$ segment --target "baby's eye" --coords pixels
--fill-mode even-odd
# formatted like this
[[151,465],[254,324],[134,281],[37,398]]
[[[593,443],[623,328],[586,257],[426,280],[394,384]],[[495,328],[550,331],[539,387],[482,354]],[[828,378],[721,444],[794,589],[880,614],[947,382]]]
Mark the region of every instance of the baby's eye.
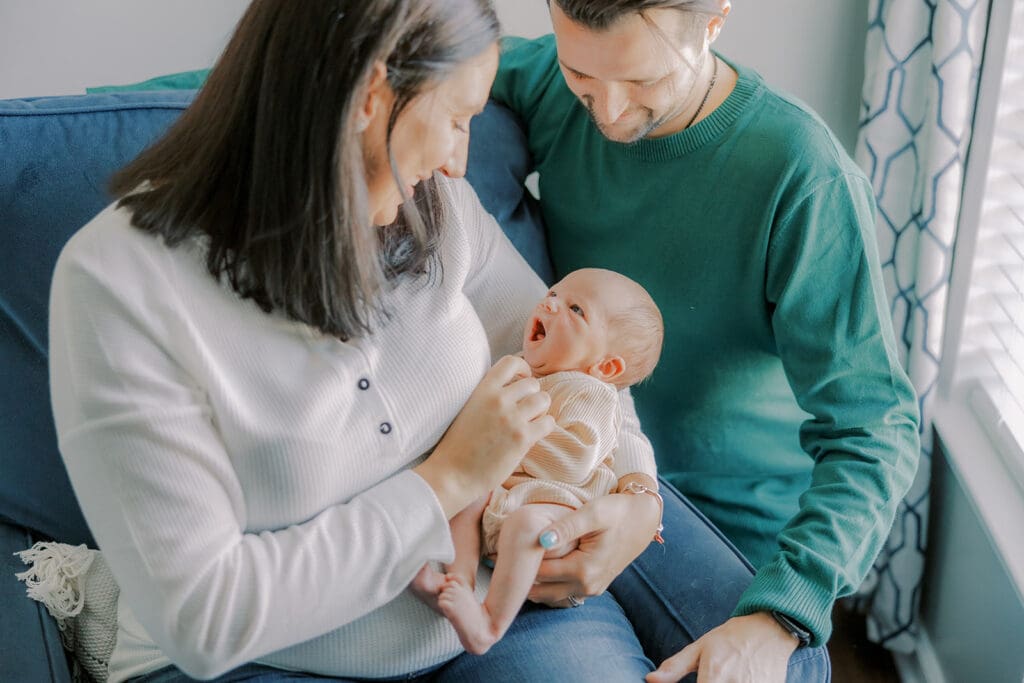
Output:
[[550,297],[555,297],[557,296],[556,292],[552,290],[553,291],[549,291],[547,295],[550,299]]
[[585,317],[583,309],[577,304],[574,304],[569,307],[570,311],[578,315]]

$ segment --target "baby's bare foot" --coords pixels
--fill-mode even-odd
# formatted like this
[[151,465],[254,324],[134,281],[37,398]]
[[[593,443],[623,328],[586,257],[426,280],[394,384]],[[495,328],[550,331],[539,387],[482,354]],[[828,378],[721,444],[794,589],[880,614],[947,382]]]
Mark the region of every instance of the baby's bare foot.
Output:
[[438,597],[445,583],[445,575],[435,569],[430,564],[425,564],[411,582],[410,587],[414,594],[424,603],[436,611],[443,614],[438,605]]
[[478,603],[472,590],[461,577],[448,574],[437,601],[441,612],[449,619],[456,631],[464,648],[471,654],[482,655],[497,641],[498,637],[494,631],[490,617],[483,605]]

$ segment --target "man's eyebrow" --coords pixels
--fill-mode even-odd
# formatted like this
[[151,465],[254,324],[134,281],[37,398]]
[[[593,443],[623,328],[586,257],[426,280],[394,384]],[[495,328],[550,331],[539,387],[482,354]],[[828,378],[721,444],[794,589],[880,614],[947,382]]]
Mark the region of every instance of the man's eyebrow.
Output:
[[558,61],[562,66],[569,70],[581,75],[586,75],[574,68],[564,62],[564,61],[559,58]]
[[[639,79],[628,79],[622,82],[638,84],[658,82],[668,76],[671,72],[659,75],[651,78]],[[576,75],[587,78],[592,78],[594,77],[570,66],[560,59],[559,58],[559,63],[565,68]]]

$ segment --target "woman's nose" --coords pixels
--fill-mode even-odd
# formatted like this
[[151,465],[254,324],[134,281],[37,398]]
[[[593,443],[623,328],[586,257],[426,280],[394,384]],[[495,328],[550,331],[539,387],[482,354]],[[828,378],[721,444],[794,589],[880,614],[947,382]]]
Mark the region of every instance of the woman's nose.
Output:
[[450,178],[460,178],[464,176],[466,171],[468,156],[468,135],[462,143],[457,143],[447,161],[441,166],[440,171]]

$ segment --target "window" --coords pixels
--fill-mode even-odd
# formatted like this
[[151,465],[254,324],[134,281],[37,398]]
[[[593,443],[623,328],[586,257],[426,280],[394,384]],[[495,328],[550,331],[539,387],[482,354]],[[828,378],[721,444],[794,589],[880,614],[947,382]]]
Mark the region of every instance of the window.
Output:
[[[1024,0],[994,2],[972,141],[967,166],[955,268],[950,307],[964,306],[954,384],[961,388],[970,407],[1016,479],[1024,488]],[[966,290],[966,299],[956,302],[957,290]],[[1009,21],[1001,25],[999,12],[1010,14]]]

